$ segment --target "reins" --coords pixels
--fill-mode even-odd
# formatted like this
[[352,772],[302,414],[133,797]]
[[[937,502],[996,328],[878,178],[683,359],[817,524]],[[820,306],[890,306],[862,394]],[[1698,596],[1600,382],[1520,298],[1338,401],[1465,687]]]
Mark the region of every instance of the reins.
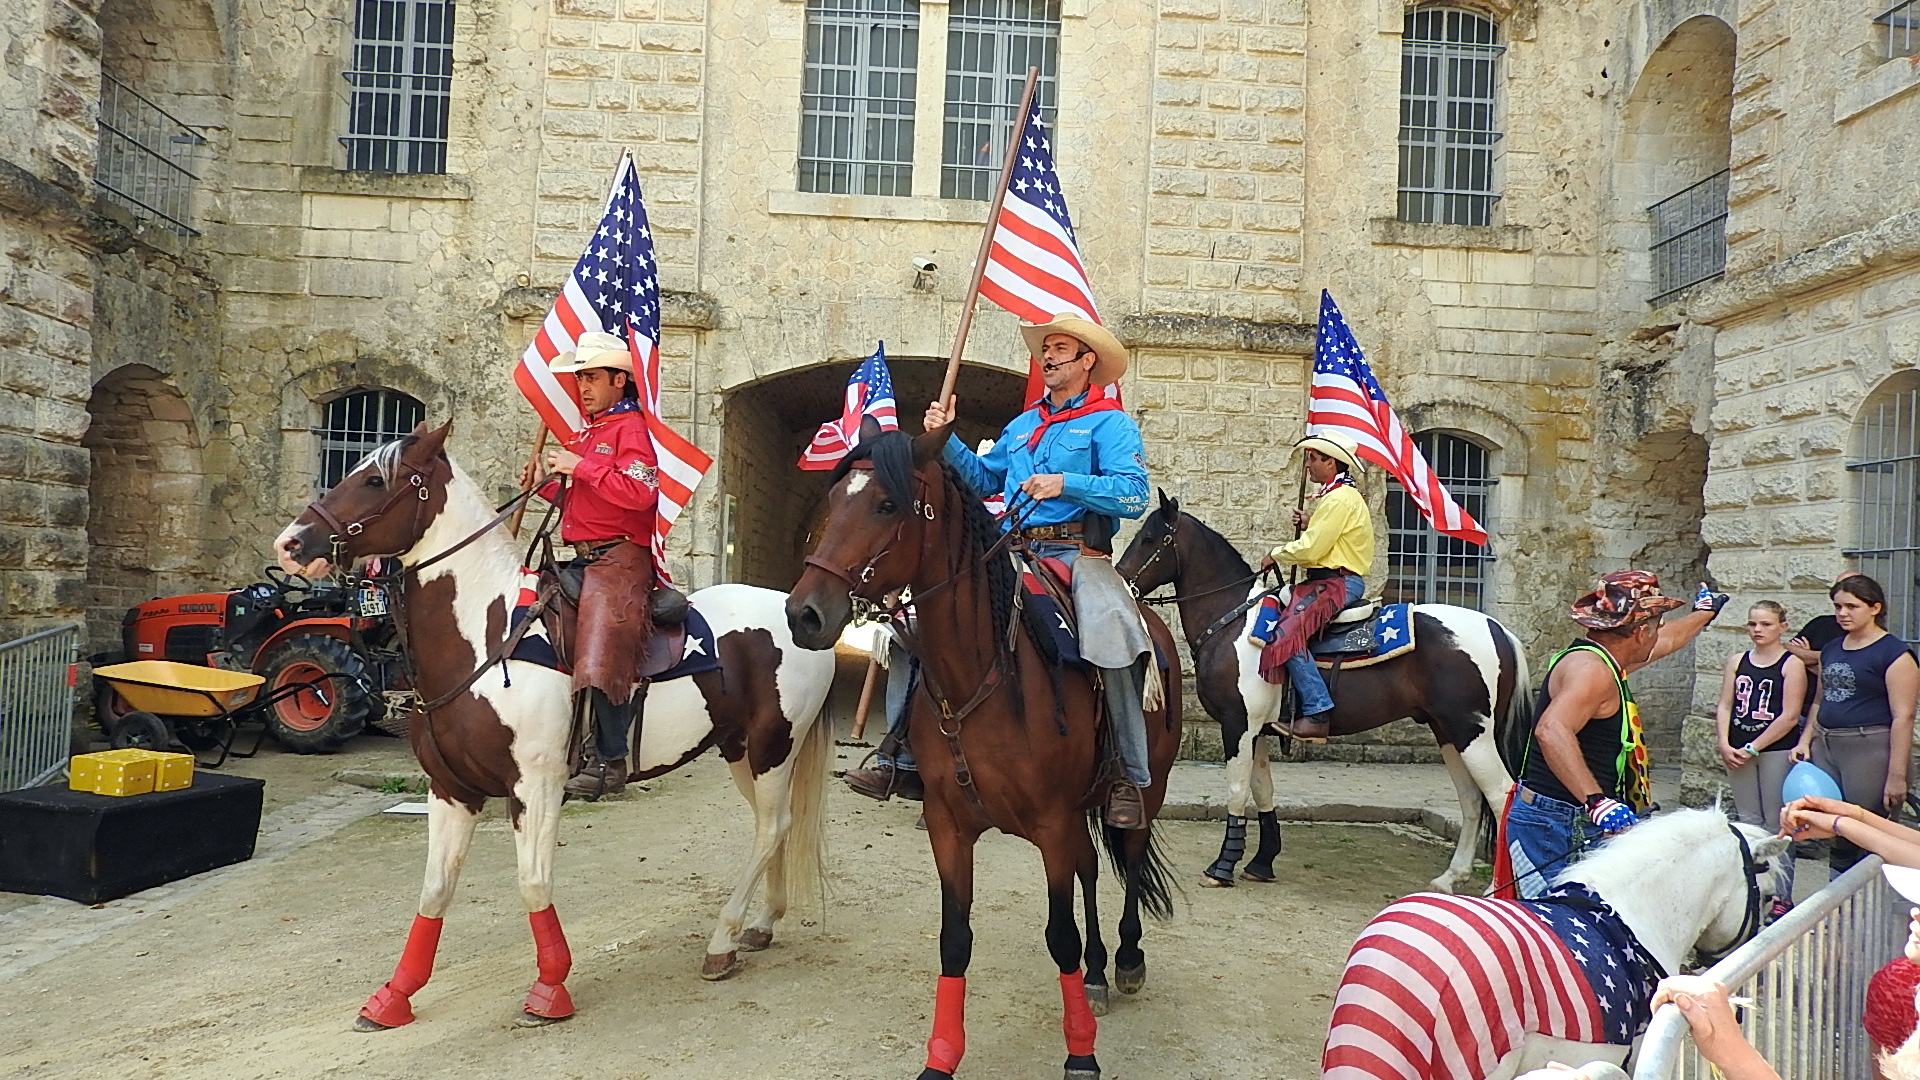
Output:
[[1267,597],[1280,592],[1277,567],[1267,567],[1218,587],[1199,592],[1164,596],[1141,596],[1137,580],[1168,550],[1174,551],[1174,582],[1179,579],[1182,563],[1177,543],[1180,515],[1176,514],[1171,521],[1168,529],[1151,554],[1124,580],[1137,599],[1149,605],[1170,605],[1241,589],[1271,573],[1275,578],[1275,585],[1251,596],[1212,623],[1189,641],[1189,651],[1196,655],[1208,641]]

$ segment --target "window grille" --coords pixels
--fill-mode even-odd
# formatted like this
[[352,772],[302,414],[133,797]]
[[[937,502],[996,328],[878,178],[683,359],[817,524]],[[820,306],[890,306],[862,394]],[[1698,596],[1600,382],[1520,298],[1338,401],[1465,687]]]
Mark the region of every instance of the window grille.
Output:
[[1888,596],[1887,629],[1910,643],[1920,644],[1920,383],[1908,381],[1905,388],[1881,393],[1870,399],[1857,422],[1856,443],[1859,460],[1846,467],[1858,475],[1857,548],[1845,553],[1856,560],[1858,569],[1882,584]]
[[[1388,603],[1444,603],[1483,611],[1488,600],[1487,570],[1494,557],[1487,548],[1436,532],[1402,486],[1394,481],[1389,488],[1386,500],[1389,578],[1382,595]],[[1412,440],[1428,460],[1430,466],[1460,507],[1491,532],[1489,506],[1491,489],[1498,479],[1489,475],[1489,451],[1468,439],[1440,432],[1424,432]]]
[[446,173],[448,128],[452,68],[453,0],[356,0],[352,62],[343,76],[351,89],[347,133],[339,140],[345,148],[347,170],[396,173]]
[[322,495],[353,471],[367,455],[380,446],[411,431],[424,420],[425,406],[414,398],[394,390],[378,389],[349,393],[326,404],[323,426],[315,430],[321,452],[316,487]]
[[1920,53],[1920,0],[1906,0],[1876,17],[1873,22],[1883,30],[1885,42],[1884,56],[1889,59],[1914,56]]
[[949,8],[947,77],[941,184],[941,197],[988,201],[993,196],[1023,93],[1028,68],[1037,66],[1040,72],[1035,91],[1043,121],[1052,127],[1056,114],[1060,0],[953,0]]
[[799,191],[899,196],[911,195],[914,119],[917,85],[919,0],[808,0],[799,174]]
[[1654,293],[1649,303],[1656,307],[1688,287],[1723,276],[1726,259],[1725,221],[1728,215],[1728,193],[1729,171],[1723,170],[1649,207],[1652,223],[1651,253],[1654,277]]
[[1497,199],[1495,171],[1497,146],[1502,138],[1496,99],[1499,61],[1504,52],[1496,23],[1461,10],[1425,8],[1407,12],[1403,31],[1398,218],[1409,222],[1489,226]]
[[198,236],[192,225],[191,201],[196,179],[197,149],[207,141],[174,116],[112,77],[103,74],[95,181],[111,200],[132,212],[135,217],[182,235]]

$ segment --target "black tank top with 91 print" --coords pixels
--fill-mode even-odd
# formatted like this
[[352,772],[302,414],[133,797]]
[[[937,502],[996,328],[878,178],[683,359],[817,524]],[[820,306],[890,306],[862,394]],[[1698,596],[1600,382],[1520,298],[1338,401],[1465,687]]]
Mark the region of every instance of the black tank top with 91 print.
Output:
[[[1785,665],[1795,659],[1791,653],[1784,653],[1773,665],[1762,667],[1755,664],[1750,650],[1743,653],[1735,671],[1734,691],[1728,738],[1730,745],[1741,749],[1757,738],[1779,717],[1785,689]],[[1797,742],[1802,728],[1797,724],[1794,728],[1767,746],[1755,747],[1760,751],[1789,749]]]

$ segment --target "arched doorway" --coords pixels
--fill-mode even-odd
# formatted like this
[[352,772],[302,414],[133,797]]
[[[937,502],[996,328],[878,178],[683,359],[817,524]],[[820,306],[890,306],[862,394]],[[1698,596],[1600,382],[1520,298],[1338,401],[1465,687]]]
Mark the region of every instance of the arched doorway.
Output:
[[[802,472],[795,463],[820,424],[840,416],[846,384],[859,362],[848,360],[800,369],[732,390],[726,396],[721,469],[723,498],[722,579],[785,590],[798,578],[830,472]],[[967,365],[959,383],[961,437],[970,442],[994,436],[1021,410],[1025,376],[989,366]],[[903,430],[917,434],[925,405],[937,394],[946,361],[932,358],[888,357]]]
[[140,364],[117,368],[96,384],[89,402],[91,424],[82,444],[91,452],[88,534],[89,539],[87,620],[92,650],[117,648],[122,615],[129,606],[156,596],[209,586],[200,576],[206,551],[220,536],[210,516],[200,439],[187,401],[162,373]]

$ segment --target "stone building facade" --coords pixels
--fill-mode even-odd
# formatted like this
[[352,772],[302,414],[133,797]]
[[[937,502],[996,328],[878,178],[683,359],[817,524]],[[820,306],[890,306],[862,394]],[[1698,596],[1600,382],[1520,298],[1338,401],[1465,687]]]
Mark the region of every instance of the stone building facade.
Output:
[[[1300,433],[1320,289],[1332,290],[1408,426],[1474,447],[1484,474],[1491,542],[1481,601],[1542,659],[1569,634],[1563,607],[1602,568],[1643,565],[1682,591],[1712,576],[1747,599],[1785,593],[1811,612],[1815,586],[1846,564],[1862,511],[1849,440],[1861,413],[1916,366],[1912,149],[1920,98],[1875,3],[1774,0],[1156,0],[1152,3],[910,0],[407,0],[387,7],[445,11],[445,141],[428,171],[352,169],[356,6],[343,0],[46,0],[2,13],[0,228],[9,262],[0,296],[0,582],[10,627],[88,615],[101,645],[132,598],[250,579],[277,529],[314,495],[336,402],[380,390],[455,423],[455,453],[502,494],[534,431],[507,373],[584,244],[621,151],[635,153],[662,263],[668,418],[717,459],[671,543],[686,580],[790,584],[809,534],[821,477],[792,469],[800,444],[837,406],[849,367],[884,338],[907,417],[931,394],[956,327],[986,205],[944,196],[950,53],[986,19],[1035,13],[1057,34],[1056,156],[1103,316],[1135,350],[1125,398],[1146,433],[1153,479],[1252,555],[1276,538],[1295,491],[1284,448]],[[911,83],[887,195],[800,190],[811,24],[861,10],[914,18],[913,46],[890,61]],[[1467,224],[1408,209],[1400,152],[1409,13],[1491,27],[1483,115],[1439,126],[1480,131],[1488,173],[1460,185]],[[192,179],[178,229],[113,192],[127,107],[118,85],[178,121]],[[960,409],[977,437],[1017,410],[1025,361],[1010,316],[983,305],[968,345]],[[1684,715],[1697,734],[1731,630],[1640,676],[1659,755],[1676,753]],[[1706,212],[1689,236],[1724,240],[1725,276],[1667,294],[1650,207],[1705,180]],[[1402,724],[1364,755],[1405,758],[1428,737]]]

